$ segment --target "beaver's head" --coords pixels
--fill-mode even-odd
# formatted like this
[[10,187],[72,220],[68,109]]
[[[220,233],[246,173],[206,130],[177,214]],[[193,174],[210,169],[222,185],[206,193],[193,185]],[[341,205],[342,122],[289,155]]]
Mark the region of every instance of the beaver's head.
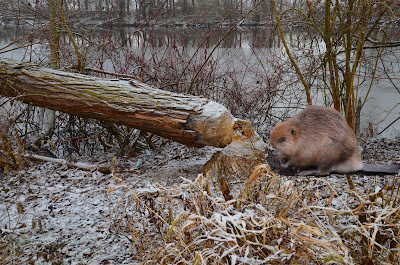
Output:
[[296,147],[298,139],[298,131],[297,127],[285,121],[276,125],[271,132],[268,144],[269,149],[272,151],[272,155],[276,156],[278,158],[283,159],[290,158],[296,151]]

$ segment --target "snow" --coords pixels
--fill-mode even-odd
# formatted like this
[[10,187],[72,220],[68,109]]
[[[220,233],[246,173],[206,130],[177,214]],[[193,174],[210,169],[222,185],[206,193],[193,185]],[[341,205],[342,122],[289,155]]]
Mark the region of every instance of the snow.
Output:
[[[218,119],[223,116],[230,114],[230,111],[223,105],[219,103],[212,101],[210,101],[202,107],[201,115],[207,117],[211,117],[215,119]],[[231,115],[230,115],[232,118],[232,124],[233,124],[236,118],[235,118]]]
[[[10,240],[15,248],[13,264],[25,264],[32,259],[38,264],[52,264],[48,257],[51,253],[60,264],[140,264],[135,262],[137,253],[132,252],[132,237],[127,236],[130,231],[120,231],[125,226],[119,226],[117,220],[136,214],[131,210],[116,212],[117,204],[121,202],[120,209],[127,206],[126,201],[120,201],[126,191],[125,184],[136,194],[152,193],[182,183],[194,185],[201,168],[218,148],[187,148],[175,143],[167,143],[162,148],[144,151],[130,159],[117,158],[118,171],[113,174],[103,174],[97,171],[85,171],[49,162],[44,163],[32,162],[20,170],[0,175],[0,229],[0,240]],[[312,209],[314,216],[324,230],[330,232],[331,237],[320,239],[333,244],[343,244],[343,235],[350,235],[361,232],[366,234],[384,228],[387,233],[392,228],[383,222],[384,219],[395,215],[395,208],[390,208],[379,196],[374,203],[366,200],[363,202],[379,208],[366,208],[364,213],[375,216],[374,220],[360,229],[358,217],[349,215],[338,215],[333,222],[325,214],[328,210],[333,216],[336,212],[351,211],[359,205],[358,197],[346,188],[346,179],[341,175],[332,175],[325,178],[316,179],[311,177],[288,177],[282,178],[280,195],[269,190],[262,199],[272,202],[279,202],[282,197],[291,197],[294,191],[302,191],[295,196],[307,195],[308,200],[303,209]],[[215,246],[229,242],[235,242],[243,235],[226,232],[233,227],[242,233],[260,234],[263,230],[257,230],[254,226],[269,227],[273,210],[260,216],[261,210],[255,206],[246,208],[239,212],[231,204],[215,197],[214,204],[226,205],[221,210],[215,211],[207,220],[204,216],[202,220],[213,228],[205,232],[197,243],[215,240]],[[262,264],[267,261],[290,260],[294,252],[283,253],[281,247],[295,249],[299,242],[289,241],[280,235],[263,246],[272,252],[264,261],[252,259],[251,242],[239,249],[235,244],[223,251],[223,255],[229,256],[232,262],[239,264]],[[354,175],[353,180],[357,190],[363,195],[385,191],[396,178],[368,177]],[[112,154],[95,160],[87,158],[80,161],[89,164],[106,160],[112,163]],[[194,214],[186,217],[186,227],[198,224],[199,216]],[[317,238],[316,230],[302,229],[301,234],[310,238]],[[348,264],[356,263],[345,248],[343,259]],[[287,225],[280,221],[273,224],[276,229],[285,230]],[[136,229],[150,229],[138,221],[134,225]],[[182,190],[177,186],[182,199],[192,199]],[[22,204],[24,212],[18,212],[17,204]],[[202,255],[215,255],[206,250]],[[201,190],[203,197],[210,196]],[[297,222],[306,226],[302,219]],[[342,230],[341,239],[337,230]],[[164,203],[161,199],[154,203]],[[39,253],[48,253],[46,257]],[[249,221],[253,226],[248,226]]]
[[[0,175],[0,201],[5,202],[0,204],[0,232],[2,239],[11,238],[20,243],[21,257],[15,256],[15,263],[24,264],[31,258],[41,264],[52,264],[43,257],[36,258],[37,253],[45,252],[59,257],[60,264],[112,264],[132,264],[131,242],[127,237],[116,234],[111,225],[111,218],[118,203],[124,193],[123,189],[107,193],[108,189],[120,185],[119,181],[114,178],[111,174],[105,175],[97,171],[86,171],[48,162],[44,163],[36,162],[19,171],[10,172],[6,175]],[[182,182],[182,177],[192,180],[196,178],[203,164],[211,157],[213,148],[191,149],[172,142],[165,149],[156,154],[150,154],[150,150],[144,151],[135,158],[130,160],[119,158],[118,163],[122,173],[114,173],[120,178],[134,187],[136,192],[155,191],[157,181],[164,185],[169,185]],[[16,205],[17,201],[21,203],[24,209],[24,213],[18,213]],[[108,161],[113,161],[111,156]]]

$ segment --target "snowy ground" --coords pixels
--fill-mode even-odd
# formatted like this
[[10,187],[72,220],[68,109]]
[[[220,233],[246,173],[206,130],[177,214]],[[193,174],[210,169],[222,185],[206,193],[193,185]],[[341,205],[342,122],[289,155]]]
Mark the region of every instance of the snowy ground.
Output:
[[[97,171],[92,172],[71,168],[50,163],[29,162],[23,169],[0,175],[0,260],[0,264],[135,264],[132,258],[135,254],[130,251],[130,239],[114,232],[110,225],[110,219],[116,206],[123,195],[122,191],[107,193],[108,189],[121,183],[110,174],[104,174]],[[181,177],[195,179],[201,168],[216,150],[212,148],[187,148],[175,143],[169,143],[157,150],[145,150],[132,159],[117,159],[118,166],[115,175],[134,189],[150,188],[157,183],[168,186],[181,182]],[[365,144],[364,159],[369,162],[383,162],[400,163],[400,139],[383,141],[371,140]],[[354,181],[356,186],[362,189],[372,188],[377,185],[383,186],[388,179],[384,177],[365,177],[361,176]],[[329,177],[330,181],[347,183],[341,175]],[[105,160],[111,163],[113,158],[109,156]],[[90,163],[97,163],[100,161],[90,161]]]
[[[0,265],[7,258],[5,264],[15,264],[28,263],[32,261],[42,261],[45,265],[52,260],[59,264],[131,264],[130,240],[109,231],[110,223],[110,217],[123,193],[118,191],[107,194],[108,189],[119,184],[111,174],[103,174],[97,171],[90,172],[49,163],[42,163],[34,162],[18,172],[12,172],[5,175],[0,175],[0,201],[0,223],[1,243],[13,242],[12,253],[0,253]],[[182,181],[181,177],[194,179],[200,171],[202,166],[212,156],[212,148],[198,149],[190,149],[174,143],[157,152],[145,150],[138,156],[129,160],[118,159],[118,163],[116,176],[135,189],[150,188],[157,183],[164,185],[171,185]],[[110,164],[113,159],[109,157]]]

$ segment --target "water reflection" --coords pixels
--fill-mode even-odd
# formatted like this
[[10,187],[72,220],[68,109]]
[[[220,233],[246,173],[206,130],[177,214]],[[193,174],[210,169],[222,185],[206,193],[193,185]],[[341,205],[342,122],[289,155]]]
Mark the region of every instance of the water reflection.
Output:
[[[242,71],[243,81],[240,85],[247,85],[251,82],[262,85],[262,78],[250,70],[262,67],[270,68],[263,70],[264,75],[272,75],[276,71],[271,63],[271,53],[279,54],[274,60],[285,60],[281,43],[274,31],[264,27],[244,30],[234,29],[227,35],[228,28],[204,28],[176,27],[172,28],[164,27],[156,27],[148,28],[139,31],[135,28],[121,28],[113,30],[92,30],[88,32],[78,32],[76,39],[77,43],[92,53],[97,49],[97,43],[117,43],[119,48],[134,51],[139,54],[142,48],[146,47],[146,55],[154,51],[162,53],[167,47],[180,51],[170,56],[191,56],[200,48],[204,55],[217,45],[219,46],[214,56],[224,56],[223,64],[218,65],[219,71],[224,72],[228,68],[236,68],[240,65],[246,64]],[[371,123],[378,133],[400,116],[400,53],[397,48],[386,49],[387,54],[378,64],[376,76],[381,77],[374,79],[371,92],[362,113],[362,131],[366,131]],[[359,96],[366,96],[374,68],[375,61],[366,59],[360,72],[360,78],[355,81],[360,85]],[[0,36],[0,48],[18,39],[31,33],[31,31],[18,28],[2,28]],[[295,29],[287,32],[287,40],[295,46],[310,46],[310,42],[305,42],[302,33]],[[27,50],[23,48],[0,54],[3,57],[13,58],[17,60],[26,60]],[[400,135],[400,119],[381,135],[383,136],[394,137]],[[103,70],[120,71],[111,64],[112,58],[106,58]],[[314,95],[316,104],[323,104],[325,98],[321,93]],[[29,48],[37,53],[46,50],[46,45],[39,45]],[[366,58],[374,58],[375,49],[365,50]],[[124,54],[118,59],[121,64],[126,58]],[[64,42],[68,43],[68,38],[63,36]],[[285,105],[291,104],[289,100]],[[24,43],[29,43],[29,39]]]
[[[176,28],[160,27],[153,29],[148,29],[139,31],[136,29],[123,27],[114,32],[117,36],[122,45],[127,46],[146,45],[159,48],[167,46],[173,43],[182,47],[197,47],[202,43],[201,47],[206,48],[211,48],[217,45],[221,48],[243,48],[247,47],[256,48],[273,48],[278,46],[279,42],[277,36],[271,31],[264,28],[257,28],[250,30],[245,30],[233,29],[230,33],[225,36],[228,29],[222,28]],[[105,31],[98,31],[98,34],[109,34]]]

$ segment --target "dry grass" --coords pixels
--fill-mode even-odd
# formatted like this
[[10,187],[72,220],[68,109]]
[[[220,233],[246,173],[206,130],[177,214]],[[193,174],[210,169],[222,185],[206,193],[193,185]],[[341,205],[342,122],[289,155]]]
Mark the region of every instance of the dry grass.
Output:
[[9,141],[8,136],[2,133],[0,133],[0,169],[5,173],[6,173],[11,169],[18,169],[21,163],[21,158],[20,153],[19,151],[15,151]]
[[148,264],[399,264],[399,229],[400,207],[398,200],[398,189],[387,192],[381,190],[371,194],[362,194],[323,179],[313,179],[295,186],[293,182],[270,171],[268,165],[260,165],[255,169],[246,186],[236,198],[229,201],[213,196],[213,192],[207,192],[210,184],[206,176],[201,175],[194,181],[185,180],[182,184],[172,187],[158,187],[152,190],[134,191],[125,184],[110,190],[109,192],[122,188],[126,189],[126,193],[119,203],[112,220],[112,227],[132,239],[132,249],[133,259]]

